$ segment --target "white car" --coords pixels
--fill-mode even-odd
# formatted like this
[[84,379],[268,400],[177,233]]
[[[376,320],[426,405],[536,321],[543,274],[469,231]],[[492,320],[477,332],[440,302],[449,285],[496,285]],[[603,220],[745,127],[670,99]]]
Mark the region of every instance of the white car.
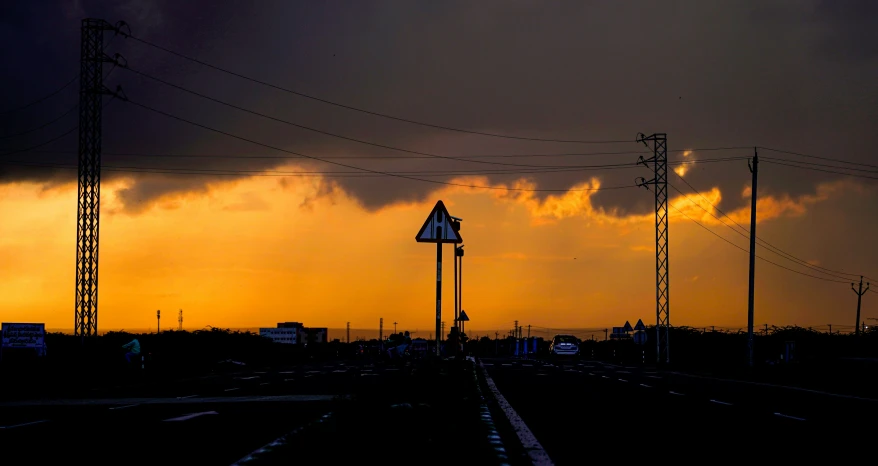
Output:
[[550,352],[552,356],[576,356],[580,354],[579,345],[579,341],[574,335],[556,335],[553,339],[550,345]]

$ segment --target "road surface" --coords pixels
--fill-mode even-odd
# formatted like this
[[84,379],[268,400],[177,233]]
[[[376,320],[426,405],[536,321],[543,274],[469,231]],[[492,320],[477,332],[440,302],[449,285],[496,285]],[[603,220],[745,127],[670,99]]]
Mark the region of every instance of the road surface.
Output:
[[[0,437],[3,447],[2,455],[10,464],[83,462],[90,464],[231,464],[285,434],[319,420],[337,406],[338,398],[392,382],[397,377],[406,378],[407,369],[346,363],[329,363],[275,370],[242,370],[235,373],[143,387],[121,385],[94,391],[91,396],[37,400],[20,400],[0,402]],[[320,457],[331,461],[333,452],[319,452]]]
[[553,364],[549,362],[500,359],[486,359],[481,361],[496,389],[509,403],[511,415],[520,418],[526,427],[524,436],[531,435],[555,464],[582,464],[587,460],[623,460],[641,457],[642,462],[660,458],[689,462],[698,459],[814,459],[823,455],[860,454],[871,445],[872,421],[878,413],[878,400],[833,395],[825,393],[741,382],[694,377],[670,372],[584,361]]

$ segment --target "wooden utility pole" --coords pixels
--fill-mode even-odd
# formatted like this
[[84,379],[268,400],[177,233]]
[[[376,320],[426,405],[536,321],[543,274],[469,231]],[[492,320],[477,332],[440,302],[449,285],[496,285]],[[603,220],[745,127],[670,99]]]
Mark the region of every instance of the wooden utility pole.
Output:
[[749,366],[753,367],[754,347],[754,338],[753,334],[754,328],[754,292],[755,272],[756,224],[758,161],[757,149],[754,147],[754,156],[751,163],[747,162],[752,175],[751,190],[751,223],[750,227],[749,274],[748,319],[748,360]]

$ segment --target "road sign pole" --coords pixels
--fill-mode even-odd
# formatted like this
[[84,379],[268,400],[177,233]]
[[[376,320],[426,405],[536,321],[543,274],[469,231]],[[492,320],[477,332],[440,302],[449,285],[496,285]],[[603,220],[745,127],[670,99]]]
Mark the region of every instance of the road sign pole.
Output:
[[437,243],[437,270],[436,293],[436,355],[439,356],[440,354],[441,318],[441,293],[442,261],[442,243]]

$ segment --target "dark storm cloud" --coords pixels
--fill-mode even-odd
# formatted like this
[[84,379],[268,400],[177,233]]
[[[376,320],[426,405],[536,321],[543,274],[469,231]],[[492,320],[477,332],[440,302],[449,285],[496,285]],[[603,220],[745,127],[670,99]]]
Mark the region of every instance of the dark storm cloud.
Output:
[[[106,51],[123,54],[134,69],[223,100],[288,121],[345,136],[437,155],[533,154],[632,151],[630,155],[478,159],[501,163],[532,165],[587,165],[635,161],[643,146],[633,143],[636,133],[667,132],[671,149],[764,145],[866,162],[871,154],[868,139],[878,93],[872,81],[876,71],[874,2],[821,2],[535,2],[271,2],[211,4],[205,2],[133,1],[46,5],[18,4],[2,18],[3,39],[28,46],[3,48],[3,61],[18,64],[3,75],[3,108],[14,107],[61,85],[78,72],[79,20],[85,16],[128,21],[134,35],[258,79],[345,104],[441,125],[541,138],[633,141],[621,144],[570,144],[512,141],[431,129],[369,116],[276,91],[194,64],[128,39],[115,37]],[[318,157],[359,157],[332,161],[369,169],[417,172],[439,170],[533,170],[522,167],[451,161],[439,158],[379,159],[363,157],[414,155],[337,139],[234,110],[162,85],[119,68],[107,80],[108,87],[122,86],[131,100],[276,147]],[[106,110],[104,125],[104,166],[213,170],[263,170],[282,165],[284,153],[183,124],[123,102],[113,102]],[[396,178],[341,177],[334,180],[371,210],[396,201],[422,199],[438,185]],[[201,190],[209,180],[234,178],[140,173],[121,199],[133,214],[163,195]],[[721,187],[726,208],[745,203],[739,193],[750,180],[746,162],[698,165],[686,177],[697,188]],[[647,168],[526,175],[542,189],[565,189],[597,175],[604,186],[631,185],[637,176],[651,177]],[[77,103],[77,83],[56,98],[20,113],[0,115],[6,134],[38,126]],[[832,175],[764,164],[759,185],[770,192],[803,193]],[[76,165],[76,137],[72,136],[32,152],[0,157],[32,163]],[[636,189],[600,192],[594,199],[602,206],[637,212],[652,209],[648,192]],[[0,150],[13,150],[37,145],[76,125],[76,114],[24,137],[0,139]],[[0,171],[3,181],[76,179],[73,170],[5,165]],[[122,157],[119,153],[230,155],[247,158]],[[351,171],[342,167],[299,158],[303,170]],[[697,153],[696,158],[752,155],[752,150]],[[492,183],[507,182],[518,175],[490,175]],[[107,170],[104,179],[133,174]],[[413,177],[446,180],[452,178],[411,173]]]

